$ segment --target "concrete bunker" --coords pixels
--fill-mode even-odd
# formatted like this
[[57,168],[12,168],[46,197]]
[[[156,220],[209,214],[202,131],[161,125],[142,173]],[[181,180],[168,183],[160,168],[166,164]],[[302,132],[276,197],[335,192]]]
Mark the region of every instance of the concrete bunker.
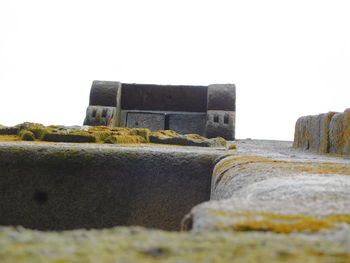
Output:
[[106,81],[94,81],[91,88],[89,105],[87,109],[84,125],[99,126],[115,126],[135,128],[135,127],[148,128],[153,131],[160,130],[173,130],[182,134],[189,134],[193,133],[210,138],[219,136],[229,140],[235,140],[235,101],[236,97],[234,84],[217,84],[205,86],[167,85],[139,84],[130,84],[118,82]]
[[65,230],[83,228],[106,228],[116,226],[127,226],[136,225],[167,230],[180,230],[182,218],[196,205],[210,199],[211,177],[215,164],[222,155],[220,151],[210,151],[197,149],[189,152],[185,147],[152,147],[146,148],[118,147],[71,144],[56,145],[21,143],[2,143],[0,150],[0,225],[21,225],[27,228],[43,230]]

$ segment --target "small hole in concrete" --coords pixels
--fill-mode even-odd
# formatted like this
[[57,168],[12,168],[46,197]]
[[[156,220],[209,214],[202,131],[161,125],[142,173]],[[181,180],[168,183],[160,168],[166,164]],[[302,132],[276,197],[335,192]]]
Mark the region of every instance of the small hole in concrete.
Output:
[[136,126],[140,125],[139,124],[136,120],[135,125]]
[[92,117],[95,118],[97,113],[97,110],[95,109],[93,109],[92,113]]
[[214,115],[213,121],[217,123],[219,122],[219,116],[218,115]]
[[40,191],[36,191],[33,196],[34,201],[38,203],[39,204],[43,204],[47,202],[48,198],[48,194],[46,192]]

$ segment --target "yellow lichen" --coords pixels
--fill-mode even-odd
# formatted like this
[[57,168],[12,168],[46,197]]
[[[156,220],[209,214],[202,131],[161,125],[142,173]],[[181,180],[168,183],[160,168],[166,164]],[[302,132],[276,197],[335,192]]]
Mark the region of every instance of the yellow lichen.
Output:
[[237,222],[228,224],[220,223],[216,224],[216,228],[237,231],[268,231],[278,233],[282,233],[301,232],[308,231],[315,232],[324,229],[334,227],[336,223],[346,223],[350,224],[350,215],[346,214],[338,215],[338,214],[321,217],[316,217],[301,215],[291,215],[268,213],[262,213],[246,212],[236,213],[228,211],[216,210],[208,212],[217,216],[221,216],[233,218],[237,218]]
[[194,139],[202,140],[206,140],[207,138],[204,137],[197,134],[186,134],[187,137]]
[[180,136],[180,134],[174,131],[170,130],[160,130],[156,132],[154,132],[153,131],[152,136],[161,137],[168,137],[170,138]]
[[234,144],[231,144],[228,148],[228,150],[236,150],[237,148],[238,147]]
[[22,140],[18,137],[20,136],[14,135],[0,135],[0,141],[5,142],[18,141]]
[[325,228],[329,228],[333,225],[331,223],[325,220],[318,219],[312,218],[305,218],[307,219],[299,220],[296,222],[284,223],[274,222],[267,220],[249,220],[239,223],[233,225],[232,227],[234,231],[268,231],[277,233],[281,233],[302,232],[307,231],[316,232]]

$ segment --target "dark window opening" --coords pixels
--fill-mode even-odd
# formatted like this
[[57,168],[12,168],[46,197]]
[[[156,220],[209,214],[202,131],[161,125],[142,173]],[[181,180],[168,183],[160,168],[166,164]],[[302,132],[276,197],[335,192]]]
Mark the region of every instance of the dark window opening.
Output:
[[213,121],[217,123],[219,122],[219,116],[218,115],[214,115]]
[[92,113],[92,117],[95,118],[97,113],[97,110],[95,109],[93,109]]
[[226,114],[224,116],[224,124],[228,124],[229,122],[229,116],[230,115]]
[[107,109],[103,109],[102,113],[102,117],[105,118],[107,117]]
[[164,126],[164,130],[169,130],[170,128],[169,129],[170,125],[170,116],[169,115],[165,115]]

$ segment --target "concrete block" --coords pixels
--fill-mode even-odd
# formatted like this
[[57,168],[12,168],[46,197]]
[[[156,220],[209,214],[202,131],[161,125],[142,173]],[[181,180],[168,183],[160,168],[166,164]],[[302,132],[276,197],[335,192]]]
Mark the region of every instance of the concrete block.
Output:
[[234,111],[236,111],[236,107],[235,103],[236,99],[236,89],[234,84],[214,84],[208,86],[208,110]]
[[305,117],[301,117],[297,119],[295,126],[294,139],[293,144],[293,148],[298,148],[302,147],[302,126],[303,118]]
[[330,153],[337,154],[335,153],[339,153],[340,146],[341,142],[341,137],[343,130],[343,125],[344,113],[336,113],[332,118],[330,124],[330,131],[329,135],[330,141]]
[[321,114],[320,127],[320,142],[319,151],[322,153],[329,153],[330,151],[330,141],[329,137],[330,131],[330,124],[332,117],[337,113],[333,112],[329,112],[325,114]]
[[175,131],[182,134],[198,134],[202,136],[205,136],[206,119],[207,115],[204,113],[202,114],[167,114],[167,118],[169,118],[169,125],[168,129]]
[[116,113],[116,109],[115,107],[97,106],[89,106],[87,109],[86,113],[86,117],[84,121],[84,125],[95,126],[110,126],[112,125],[113,119]]
[[165,115],[161,113],[157,114],[158,113],[146,113],[128,112],[127,115],[126,127],[133,128],[147,128],[151,130],[152,131],[164,130],[165,128]]
[[308,126],[310,142],[309,140],[310,146],[310,150],[317,152],[320,150],[320,145],[321,139],[320,141],[321,122],[323,115],[322,114],[318,115],[315,115],[311,116],[309,128]]
[[342,142],[341,140],[342,145],[342,149],[341,150],[342,154],[350,154],[350,108],[344,111],[343,125]]
[[46,230],[59,230],[83,228],[106,228],[119,225],[136,225],[171,230],[179,230],[181,219],[193,206],[209,199],[211,176],[215,161],[223,153],[212,151],[196,150],[191,152],[180,147],[147,149],[118,147],[106,145],[53,144],[23,143],[0,143],[0,225],[20,225],[30,228]]
[[210,110],[212,111],[208,111],[207,116],[206,133],[206,137],[210,138],[217,137],[222,137],[227,140],[234,140],[235,138],[235,112],[221,111],[216,111]]
[[206,112],[207,108],[207,86],[182,86],[142,84],[130,84],[122,83],[122,88],[121,109],[124,110],[157,111],[172,111],[195,112]]
[[90,101],[89,105],[104,106],[111,107],[115,107],[116,105],[118,89],[120,89],[121,84],[120,82],[106,81],[93,81],[90,94]]

